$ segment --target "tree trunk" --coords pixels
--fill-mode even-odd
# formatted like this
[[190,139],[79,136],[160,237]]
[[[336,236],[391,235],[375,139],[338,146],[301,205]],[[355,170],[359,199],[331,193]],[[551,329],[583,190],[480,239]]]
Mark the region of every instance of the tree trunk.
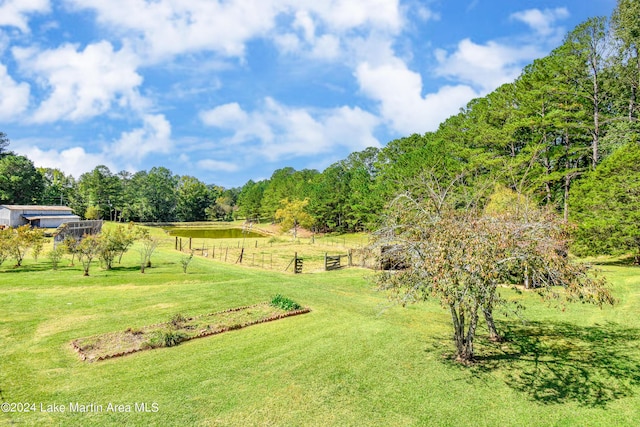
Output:
[[478,319],[478,315],[477,306],[470,314],[470,316],[468,328],[465,334],[465,315],[463,309],[457,310],[452,303],[450,307],[454,328],[454,340],[456,347],[456,352],[455,357],[457,361],[465,363],[473,361],[474,353],[473,345]]
[[485,319],[489,333],[490,340],[494,342],[499,342],[503,341],[503,337],[498,333],[493,317],[491,308],[484,308],[483,311]]

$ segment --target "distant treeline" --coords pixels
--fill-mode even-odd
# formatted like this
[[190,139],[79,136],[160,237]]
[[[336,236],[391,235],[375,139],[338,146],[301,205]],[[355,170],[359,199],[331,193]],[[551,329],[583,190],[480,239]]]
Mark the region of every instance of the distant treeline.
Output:
[[[627,147],[608,168],[622,178],[607,184],[606,192],[619,185],[614,194],[625,193],[628,197],[620,206],[633,206],[639,196],[632,187],[638,172],[629,160],[637,149],[640,126],[638,121],[640,81],[640,1],[620,0],[612,17],[591,18],[569,33],[562,44],[549,55],[528,65],[516,81],[503,85],[487,96],[473,100],[458,114],[449,118],[436,131],[393,140],[382,149],[370,148],[353,154],[322,171],[287,168],[276,170],[270,179],[257,182],[250,181],[240,188],[225,189],[215,185],[208,185],[193,177],[175,175],[165,167],[155,167],[148,171],[114,173],[102,165],[76,179],[54,169],[35,169],[29,159],[7,152],[8,140],[4,134],[0,147],[0,203],[19,203],[68,204],[82,217],[129,221],[180,221],[225,220],[234,218],[273,219],[283,200],[309,200],[305,208],[317,231],[359,231],[373,228],[386,204],[398,193],[408,192],[417,198],[446,196],[464,208],[472,199],[477,204],[488,198],[497,185],[515,190],[541,205],[553,206],[560,215],[581,225],[593,220],[598,213],[597,206],[588,204],[603,194],[594,183],[606,181],[598,171],[620,147]],[[442,189],[437,194],[428,194],[435,187]]]

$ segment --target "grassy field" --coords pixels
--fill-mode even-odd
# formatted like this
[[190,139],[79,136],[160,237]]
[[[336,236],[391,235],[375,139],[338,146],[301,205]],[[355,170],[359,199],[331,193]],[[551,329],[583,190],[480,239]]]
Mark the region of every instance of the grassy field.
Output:
[[[93,266],[89,277],[83,277],[79,266],[64,266],[54,273],[44,255],[37,263],[27,258],[24,268],[12,269],[9,262],[0,267],[0,397],[3,403],[35,403],[35,412],[0,412],[0,425],[156,425],[160,426],[215,425],[484,426],[638,426],[640,419],[640,271],[634,267],[604,266],[619,304],[602,309],[586,305],[569,305],[564,312],[539,301],[534,294],[508,295],[525,300],[527,322],[498,316],[499,326],[512,339],[506,344],[493,344],[481,338],[478,345],[479,362],[473,367],[462,367],[447,359],[452,350],[448,313],[433,301],[403,308],[392,304],[367,281],[368,270],[354,269],[293,275],[195,257],[185,275],[169,238],[153,257],[153,267],[142,274],[138,271],[138,253],[133,248],[112,272]],[[280,293],[311,309],[311,313],[115,359],[91,363],[81,361],[69,345],[73,339],[169,321],[174,314],[194,316],[269,300]]]

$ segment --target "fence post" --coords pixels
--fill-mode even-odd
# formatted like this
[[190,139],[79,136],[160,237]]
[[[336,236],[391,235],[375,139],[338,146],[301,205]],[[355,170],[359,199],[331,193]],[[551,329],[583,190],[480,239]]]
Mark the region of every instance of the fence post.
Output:
[[352,249],[349,249],[348,252],[348,266],[351,267],[352,267]]

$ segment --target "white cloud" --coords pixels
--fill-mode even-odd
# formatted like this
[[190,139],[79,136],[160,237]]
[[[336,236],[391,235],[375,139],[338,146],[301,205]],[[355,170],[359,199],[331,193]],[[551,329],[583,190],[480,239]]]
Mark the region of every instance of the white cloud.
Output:
[[[136,47],[137,52],[145,56],[148,61],[155,62],[171,56],[200,51],[211,51],[227,57],[244,57],[247,42],[255,38],[268,35],[274,38],[278,46],[290,51],[294,48],[305,45],[318,56],[335,58],[336,40],[340,40],[341,36],[354,29],[372,30],[396,33],[402,28],[402,18],[398,0],[255,0],[233,1],[192,0],[188,1],[160,0],[151,1],[145,0],[66,0],[67,4],[76,9],[90,9],[95,11],[98,22],[114,30]],[[278,28],[277,18],[284,15],[294,17],[286,26]],[[301,45],[297,34],[299,30],[305,43]]]
[[30,87],[27,83],[18,83],[14,81],[7,71],[7,68],[2,64],[0,64],[0,120],[8,121],[16,118],[27,109],[29,103]]
[[200,51],[215,51],[227,56],[243,57],[246,42],[254,37],[264,34],[272,28],[279,6],[275,1],[252,0],[228,2],[224,1],[198,0],[183,1],[163,0],[152,1],[140,0],[66,0],[68,4],[79,9],[92,9],[96,11],[98,21],[104,25],[114,29],[125,37],[142,43],[138,50],[141,53],[146,52],[148,59],[152,61],[179,54]]
[[455,82],[469,84],[479,89],[483,95],[503,84],[514,80],[520,74],[523,64],[543,54],[538,47],[531,45],[517,46],[511,47],[494,41],[490,41],[483,45],[477,44],[468,39],[460,41],[455,52],[449,53],[440,49],[435,52],[438,64],[435,70],[436,75],[446,77]]
[[142,101],[136,90],[142,82],[142,78],[136,71],[137,61],[134,55],[125,47],[118,51],[114,51],[113,46],[108,42],[104,41],[86,46],[81,52],[74,45],[66,44],[56,49],[39,51],[34,48],[14,48],[13,53],[18,61],[23,72],[31,74],[50,92],[33,114],[32,121],[36,123],[46,123],[62,120],[78,121],[105,113],[115,104],[121,107],[130,107],[139,108]]
[[234,172],[240,169],[236,164],[229,162],[210,159],[205,159],[197,162],[197,167],[201,169],[208,170],[227,172]]
[[402,19],[399,6],[399,0],[332,0],[322,1],[312,0],[302,1],[291,0],[291,7],[307,8],[311,12],[319,17],[325,25],[337,31],[341,32],[364,26],[395,32],[399,30],[402,24]]
[[356,71],[356,75],[361,89],[366,95],[379,102],[381,115],[391,126],[394,130],[402,134],[422,133],[434,130],[446,118],[457,113],[460,107],[478,94],[471,88],[464,85],[442,87],[436,92],[425,96],[421,95],[423,89],[422,78],[419,74],[408,69],[405,63],[398,59],[375,66],[365,62],[359,65]]
[[171,139],[171,125],[164,115],[160,114],[153,115],[147,114],[143,116],[143,127],[127,132],[123,132],[119,140],[109,147],[106,151],[111,153],[115,156],[128,161],[134,159],[138,161],[150,154],[155,153],[169,153],[173,146]]
[[538,9],[530,9],[514,13],[510,17],[510,19],[522,22],[526,24],[540,35],[545,37],[557,34],[559,29],[554,26],[556,21],[568,18],[570,16],[569,11],[565,8],[557,8],[553,9],[546,9],[542,10]]
[[360,150],[370,146],[380,146],[379,142],[372,134],[379,121],[375,116],[358,108],[344,107],[320,111],[313,113],[303,108],[293,108],[281,105],[271,98],[266,98],[261,109],[248,113],[242,110],[237,103],[226,104],[201,113],[201,117],[205,124],[229,131],[233,134],[224,143],[244,144],[241,150],[245,153],[257,151],[271,161],[294,156],[310,156],[329,152],[337,146],[347,147],[352,150]]
[[77,178],[81,175],[92,170],[99,165],[105,165],[113,171],[116,170],[108,154],[102,153],[87,153],[83,147],[74,147],[61,150],[52,149],[44,150],[32,145],[28,147],[16,150],[33,161],[36,167],[46,167],[59,169]]
[[49,0],[4,0],[0,5],[0,26],[11,26],[16,27],[24,33],[28,33],[29,31],[27,15],[35,13],[46,13],[50,11],[50,5]]
[[210,110],[201,112],[200,117],[203,123],[209,126],[233,128],[240,127],[246,125],[248,121],[248,116],[241,108],[238,103],[231,103],[222,105]]

